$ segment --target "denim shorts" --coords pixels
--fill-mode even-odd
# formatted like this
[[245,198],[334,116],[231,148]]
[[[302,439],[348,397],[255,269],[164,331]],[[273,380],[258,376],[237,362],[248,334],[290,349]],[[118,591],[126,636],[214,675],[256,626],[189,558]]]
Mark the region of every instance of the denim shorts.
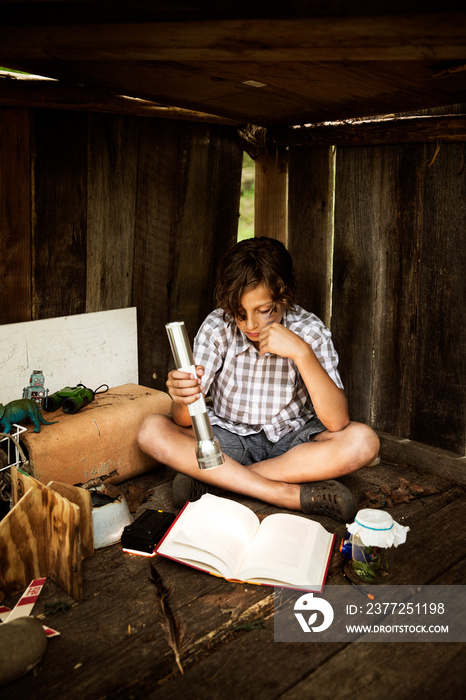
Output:
[[315,436],[327,429],[315,415],[298,430],[288,433],[276,442],[270,441],[263,432],[247,435],[239,435],[216,425],[212,426],[213,433],[218,440],[224,453],[244,466],[275,457],[279,456],[299,444],[312,441]]

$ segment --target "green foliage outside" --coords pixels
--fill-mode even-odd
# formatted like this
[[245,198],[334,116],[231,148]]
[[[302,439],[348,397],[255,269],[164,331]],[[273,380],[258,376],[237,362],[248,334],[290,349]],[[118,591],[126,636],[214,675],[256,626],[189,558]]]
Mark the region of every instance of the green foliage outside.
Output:
[[17,73],[23,75],[30,75],[30,74],[26,72],[20,71],[13,69],[4,67],[0,67],[0,71],[12,73]]
[[238,228],[238,241],[248,238],[254,237],[254,174],[255,168],[254,161],[244,152],[243,160],[242,181],[241,185],[240,214]]

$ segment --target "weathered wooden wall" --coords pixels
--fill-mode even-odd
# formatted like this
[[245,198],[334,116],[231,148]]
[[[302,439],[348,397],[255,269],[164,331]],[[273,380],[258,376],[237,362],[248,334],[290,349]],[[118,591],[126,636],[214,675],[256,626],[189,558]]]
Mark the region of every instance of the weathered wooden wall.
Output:
[[[141,384],[163,389],[170,358],[164,323],[184,317],[191,337],[211,306],[216,265],[224,250],[236,240],[242,155],[236,131],[233,127],[128,116],[22,108],[1,109],[0,115],[0,324],[137,305]],[[353,419],[365,421],[381,431],[465,454],[465,268],[466,188],[463,143],[442,144],[435,158],[436,143],[381,146],[291,146],[289,154],[289,197],[288,246],[296,261],[300,304],[316,312],[333,330]]]
[[[367,422],[377,429],[462,454],[465,450],[466,400],[466,367],[465,282],[466,176],[464,160],[465,144],[442,144],[434,160],[436,144],[365,147],[337,147],[334,159],[331,148],[291,147],[289,164],[290,192],[289,247],[297,260],[301,283],[299,301],[330,323],[340,358],[340,365],[353,419]],[[333,178],[335,182],[335,209],[333,218],[329,213]]]
[[0,241],[0,324],[134,306],[138,308],[139,383],[164,390],[170,356],[164,326],[168,320],[185,319],[191,336],[202,319],[211,309],[216,265],[222,252],[236,241],[241,177],[242,152],[235,129],[226,126],[57,110],[18,108],[0,110]]
[[29,110],[19,109],[9,109],[1,111],[0,131],[0,323],[10,323],[30,320],[32,312],[31,261],[31,181],[30,118]]
[[333,160],[333,149],[326,147],[290,148],[289,154],[288,235],[288,247],[294,259],[295,271],[298,283],[297,298],[300,305],[316,314],[329,326],[331,322],[332,282],[334,165]]

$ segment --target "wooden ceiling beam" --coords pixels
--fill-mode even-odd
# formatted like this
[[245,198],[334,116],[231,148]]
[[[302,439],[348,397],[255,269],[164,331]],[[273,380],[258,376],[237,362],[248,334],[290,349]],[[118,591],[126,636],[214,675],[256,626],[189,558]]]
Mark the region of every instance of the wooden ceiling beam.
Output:
[[[227,19],[213,19],[211,14],[207,20],[187,20],[183,10],[180,21],[135,20],[131,10],[116,23],[111,12],[93,14],[94,3],[85,2],[85,13],[76,15],[77,1],[71,1],[72,11],[54,16],[52,7],[68,5],[66,1],[44,2],[38,1],[44,12],[15,14],[16,20],[8,26],[7,14],[2,16],[0,31],[0,65],[57,79],[61,82],[103,91],[101,97],[88,97],[97,107],[101,99],[112,111],[123,107],[110,102],[109,93],[119,98],[123,95],[153,103],[147,109],[161,109],[165,114],[170,107],[193,113],[216,115],[221,119],[264,126],[298,124],[423,109],[460,102],[464,93],[466,74],[457,71],[466,64],[466,12],[448,12],[446,0],[442,12],[409,13],[411,0],[406,0],[404,14],[397,14],[383,15],[379,4],[371,16],[340,14],[338,0],[330,0],[334,14],[328,14],[327,3],[316,16],[277,18],[230,19],[237,11]],[[68,106],[80,104],[80,96],[70,94]],[[56,106],[66,99],[57,95]]]
[[109,113],[221,124],[239,126],[244,122],[207,113],[159,104],[146,100],[108,93],[103,90],[68,84],[53,80],[33,79],[28,75],[21,78],[12,78],[4,73],[0,72],[0,105],[11,107],[32,107]]
[[466,12],[422,15],[354,17],[320,17],[285,20],[257,20],[169,22],[125,24],[113,24],[7,27],[4,23],[0,30],[0,62],[6,56],[23,60],[100,61],[167,61],[180,62],[203,61],[253,61],[270,62],[293,61],[367,61],[392,60],[433,61],[460,60],[466,57]]
[[351,120],[335,123],[299,126],[280,129],[276,128],[268,130],[269,139],[279,147],[336,145],[345,146],[384,145],[402,143],[416,143],[441,141],[446,142],[466,142],[466,114],[451,114],[453,115],[429,116],[392,117],[370,120]]

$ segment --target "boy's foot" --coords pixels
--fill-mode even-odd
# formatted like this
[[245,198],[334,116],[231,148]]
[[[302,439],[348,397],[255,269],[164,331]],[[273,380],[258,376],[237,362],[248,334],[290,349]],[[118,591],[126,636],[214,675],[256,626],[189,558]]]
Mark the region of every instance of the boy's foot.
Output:
[[326,515],[342,522],[349,522],[353,520],[357,510],[357,505],[354,497],[350,490],[338,481],[334,480],[328,480],[326,481],[305,483],[300,485],[300,499],[302,511],[306,514],[313,514]]
[[207,493],[218,495],[221,491],[221,489],[207,484],[181,473],[177,473],[173,481],[172,491],[174,507],[178,508],[182,508],[187,501],[196,501],[203,495]]

